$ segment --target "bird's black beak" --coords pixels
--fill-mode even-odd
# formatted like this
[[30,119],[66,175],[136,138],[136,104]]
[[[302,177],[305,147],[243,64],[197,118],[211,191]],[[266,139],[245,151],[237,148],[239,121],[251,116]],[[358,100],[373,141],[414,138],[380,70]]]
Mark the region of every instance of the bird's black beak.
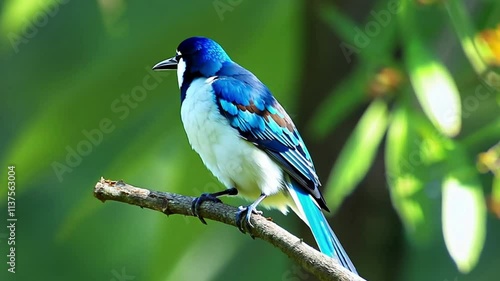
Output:
[[160,62],[153,66],[152,70],[173,70],[177,69],[178,62],[175,56],[171,58],[167,59]]

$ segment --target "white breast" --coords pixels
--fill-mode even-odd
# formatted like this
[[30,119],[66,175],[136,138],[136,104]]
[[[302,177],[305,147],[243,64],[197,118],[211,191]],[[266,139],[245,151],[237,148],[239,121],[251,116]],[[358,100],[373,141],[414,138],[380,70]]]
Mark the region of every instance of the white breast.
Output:
[[178,60],[177,71],[177,75],[179,88],[181,88],[183,83],[183,79],[184,73],[186,69],[186,64],[184,60],[185,59],[180,58],[179,62]]
[[239,137],[238,131],[230,126],[226,118],[220,114],[211,85],[214,80],[214,77],[206,79],[199,78],[193,81],[188,89],[181,108],[181,118],[191,146],[200,156],[207,167],[227,188],[236,187],[241,195],[253,200],[263,193],[267,195],[277,194],[263,201],[263,205],[272,205],[285,212],[288,199],[281,191],[283,187],[283,171],[267,154],[248,142]]

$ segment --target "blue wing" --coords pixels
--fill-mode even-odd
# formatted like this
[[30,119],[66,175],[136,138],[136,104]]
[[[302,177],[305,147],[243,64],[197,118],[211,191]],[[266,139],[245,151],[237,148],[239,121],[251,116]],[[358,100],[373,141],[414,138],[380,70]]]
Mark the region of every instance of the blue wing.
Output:
[[308,151],[301,137],[289,116],[263,83],[258,80],[253,74],[233,62],[231,65],[223,67],[219,72],[217,77],[212,84],[221,114],[226,117],[233,128],[237,129],[241,137],[251,142],[264,151],[271,157],[310,194],[314,197],[321,207],[328,210],[325,202],[318,188],[320,183]]
[[[218,73],[212,84],[218,106],[222,115],[226,117],[232,127],[238,130],[241,137],[251,142],[264,151],[280,165],[290,177],[285,176],[285,184],[297,207],[299,214],[309,226],[322,252],[338,260],[345,267],[355,273],[355,268],[324,216],[319,207],[329,210],[318,188],[320,184],[310,156],[301,137],[289,116],[264,85],[252,74],[236,64],[232,63],[222,68]],[[311,196],[315,199],[318,205],[312,200]]]

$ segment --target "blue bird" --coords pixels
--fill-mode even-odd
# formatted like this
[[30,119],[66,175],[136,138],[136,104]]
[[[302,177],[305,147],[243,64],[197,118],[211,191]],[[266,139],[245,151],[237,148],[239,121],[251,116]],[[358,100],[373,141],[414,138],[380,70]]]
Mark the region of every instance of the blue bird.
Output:
[[220,45],[211,39],[200,37],[193,37],[185,40],[178,46],[175,57],[160,62],[153,67],[154,70],[177,70],[178,83],[181,94],[181,117],[190,145],[200,156],[205,165],[228,189],[215,193],[205,193],[193,201],[192,211],[205,224],[204,220],[199,214],[199,206],[206,201],[222,202],[217,197],[224,195],[239,195],[256,201],[246,207],[241,207],[237,215],[238,227],[244,233],[244,227],[252,227],[250,220],[251,213],[262,214],[256,208],[261,202],[264,207],[276,208],[286,215],[289,207],[309,226],[321,252],[336,259],[348,270],[357,273],[355,268],[327,221],[321,210],[329,211],[325,201],[319,189],[320,183],[310,155],[298,131],[289,116],[267,88],[254,74],[232,61]]

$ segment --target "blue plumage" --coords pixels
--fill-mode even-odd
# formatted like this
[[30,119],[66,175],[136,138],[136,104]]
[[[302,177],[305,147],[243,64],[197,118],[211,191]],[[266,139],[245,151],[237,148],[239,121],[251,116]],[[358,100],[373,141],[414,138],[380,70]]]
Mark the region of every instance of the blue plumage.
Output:
[[314,237],[320,249],[320,251],[327,255],[338,259],[341,264],[352,272],[357,273],[356,269],[333,231],[329,225],[327,220],[319,208],[310,200],[310,196],[303,190],[297,182],[292,179],[289,182],[290,193],[293,193],[301,204]]
[[[264,151],[282,166],[284,170],[299,182],[306,189],[311,193],[321,207],[328,210],[325,202],[318,188],[320,184],[312,160],[300,135],[288,115],[272,95],[266,86],[255,77],[252,73],[233,62],[228,62],[216,73],[217,77],[212,84],[221,114],[229,120],[229,124],[238,130],[243,138],[251,142]],[[225,67],[229,68],[233,71],[227,71]],[[226,76],[219,76],[222,72]]]
[[[343,266],[356,274],[356,270],[328,223],[320,208],[328,210],[326,203],[319,189],[320,183],[310,155],[298,131],[289,116],[264,84],[252,73],[231,60],[219,44],[207,38],[193,37],[182,42],[178,47],[176,57],[158,63],[153,69],[177,69],[182,104],[181,115],[188,138],[194,150],[198,152],[206,166],[228,187],[228,191],[204,195],[193,202],[193,211],[204,222],[197,212],[197,208],[204,200],[217,201],[217,196],[239,192],[247,196],[255,196],[260,195],[254,203],[242,209],[247,222],[250,223],[250,215],[261,201],[267,198],[262,204],[269,202],[285,212],[287,206],[291,207],[309,226],[322,252],[339,260]],[[242,214],[238,212],[238,218],[242,218]]]

